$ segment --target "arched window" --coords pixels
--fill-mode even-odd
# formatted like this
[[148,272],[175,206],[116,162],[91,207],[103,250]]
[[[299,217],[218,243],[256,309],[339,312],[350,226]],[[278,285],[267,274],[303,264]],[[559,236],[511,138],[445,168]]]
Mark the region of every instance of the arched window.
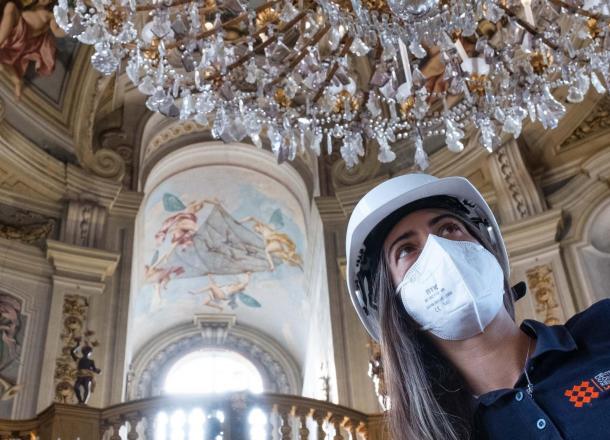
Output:
[[249,391],[253,393],[263,393],[263,380],[257,368],[251,362],[241,355],[232,351],[215,349],[203,349],[191,353],[178,360],[171,368],[166,377],[164,387],[165,392],[169,394],[196,394],[219,393],[237,391]]

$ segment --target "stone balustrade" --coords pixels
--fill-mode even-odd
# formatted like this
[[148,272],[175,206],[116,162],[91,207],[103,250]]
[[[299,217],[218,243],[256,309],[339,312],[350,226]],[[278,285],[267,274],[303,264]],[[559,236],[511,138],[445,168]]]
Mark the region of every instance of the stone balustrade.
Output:
[[369,415],[335,404],[297,396],[270,394],[231,393],[224,395],[192,396],[164,396],[123,403],[103,409],[61,404],[54,404],[35,418],[28,420],[0,420],[0,440],[10,439],[45,440],[191,440],[323,440],[381,440],[384,424],[383,415]]

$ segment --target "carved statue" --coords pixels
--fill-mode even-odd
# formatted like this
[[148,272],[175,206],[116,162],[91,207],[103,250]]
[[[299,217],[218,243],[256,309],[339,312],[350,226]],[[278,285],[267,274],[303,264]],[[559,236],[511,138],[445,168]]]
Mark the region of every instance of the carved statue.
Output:
[[56,23],[52,10],[53,0],[37,0],[26,6],[18,1],[0,1],[0,62],[14,84],[14,94],[18,100],[21,96],[23,85],[23,78],[30,62],[34,62],[36,73],[42,75],[50,75],[54,70],[56,58],[56,46],[54,37],[64,37],[64,33]]
[[80,349],[82,356],[79,358],[76,353],[80,347],[81,337],[75,339],[76,344],[71,350],[71,355],[75,362],[77,362],[77,371],[76,380],[74,384],[74,391],[79,403],[80,404],[85,405],[89,398],[95,387],[94,374],[100,374],[101,370],[95,366],[95,364],[92,358],[93,350],[90,346],[86,345]]

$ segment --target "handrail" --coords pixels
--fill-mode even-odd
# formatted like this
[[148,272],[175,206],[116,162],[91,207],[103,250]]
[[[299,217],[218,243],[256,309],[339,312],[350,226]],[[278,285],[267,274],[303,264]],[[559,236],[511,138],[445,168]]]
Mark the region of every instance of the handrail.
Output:
[[26,420],[0,420],[0,440],[10,439],[45,440],[89,440],[152,439],[158,416],[163,412],[172,415],[178,410],[188,412],[198,408],[204,411],[222,411],[224,419],[222,423],[223,440],[249,440],[248,415],[254,408],[260,409],[266,416],[265,438],[281,440],[331,439],[336,440],[381,440],[384,427],[383,415],[369,415],[353,409],[328,402],[298,396],[269,393],[253,394],[241,392],[218,395],[203,395],[161,396],[126,402],[100,409],[81,405],[53,404],[34,418]]

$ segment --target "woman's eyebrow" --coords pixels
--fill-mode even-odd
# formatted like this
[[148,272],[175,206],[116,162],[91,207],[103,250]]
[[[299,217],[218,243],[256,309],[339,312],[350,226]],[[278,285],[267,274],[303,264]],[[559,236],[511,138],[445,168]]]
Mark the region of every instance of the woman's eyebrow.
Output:
[[395,247],[397,243],[401,241],[406,240],[415,235],[415,232],[411,230],[406,232],[402,234],[394,240],[388,249],[387,255],[389,256],[392,252],[393,248]]
[[443,213],[445,214],[441,214],[433,218],[428,222],[428,226],[431,227],[433,226],[445,218],[450,218],[454,220],[458,220],[454,215],[447,213]]
[[[393,249],[398,242],[411,238],[415,233],[413,230],[410,230],[397,237],[388,248],[387,256],[391,254]],[[432,227],[442,220],[446,218],[450,218],[454,220],[457,220],[454,215],[448,213],[444,213],[430,219],[428,223],[428,227]]]

